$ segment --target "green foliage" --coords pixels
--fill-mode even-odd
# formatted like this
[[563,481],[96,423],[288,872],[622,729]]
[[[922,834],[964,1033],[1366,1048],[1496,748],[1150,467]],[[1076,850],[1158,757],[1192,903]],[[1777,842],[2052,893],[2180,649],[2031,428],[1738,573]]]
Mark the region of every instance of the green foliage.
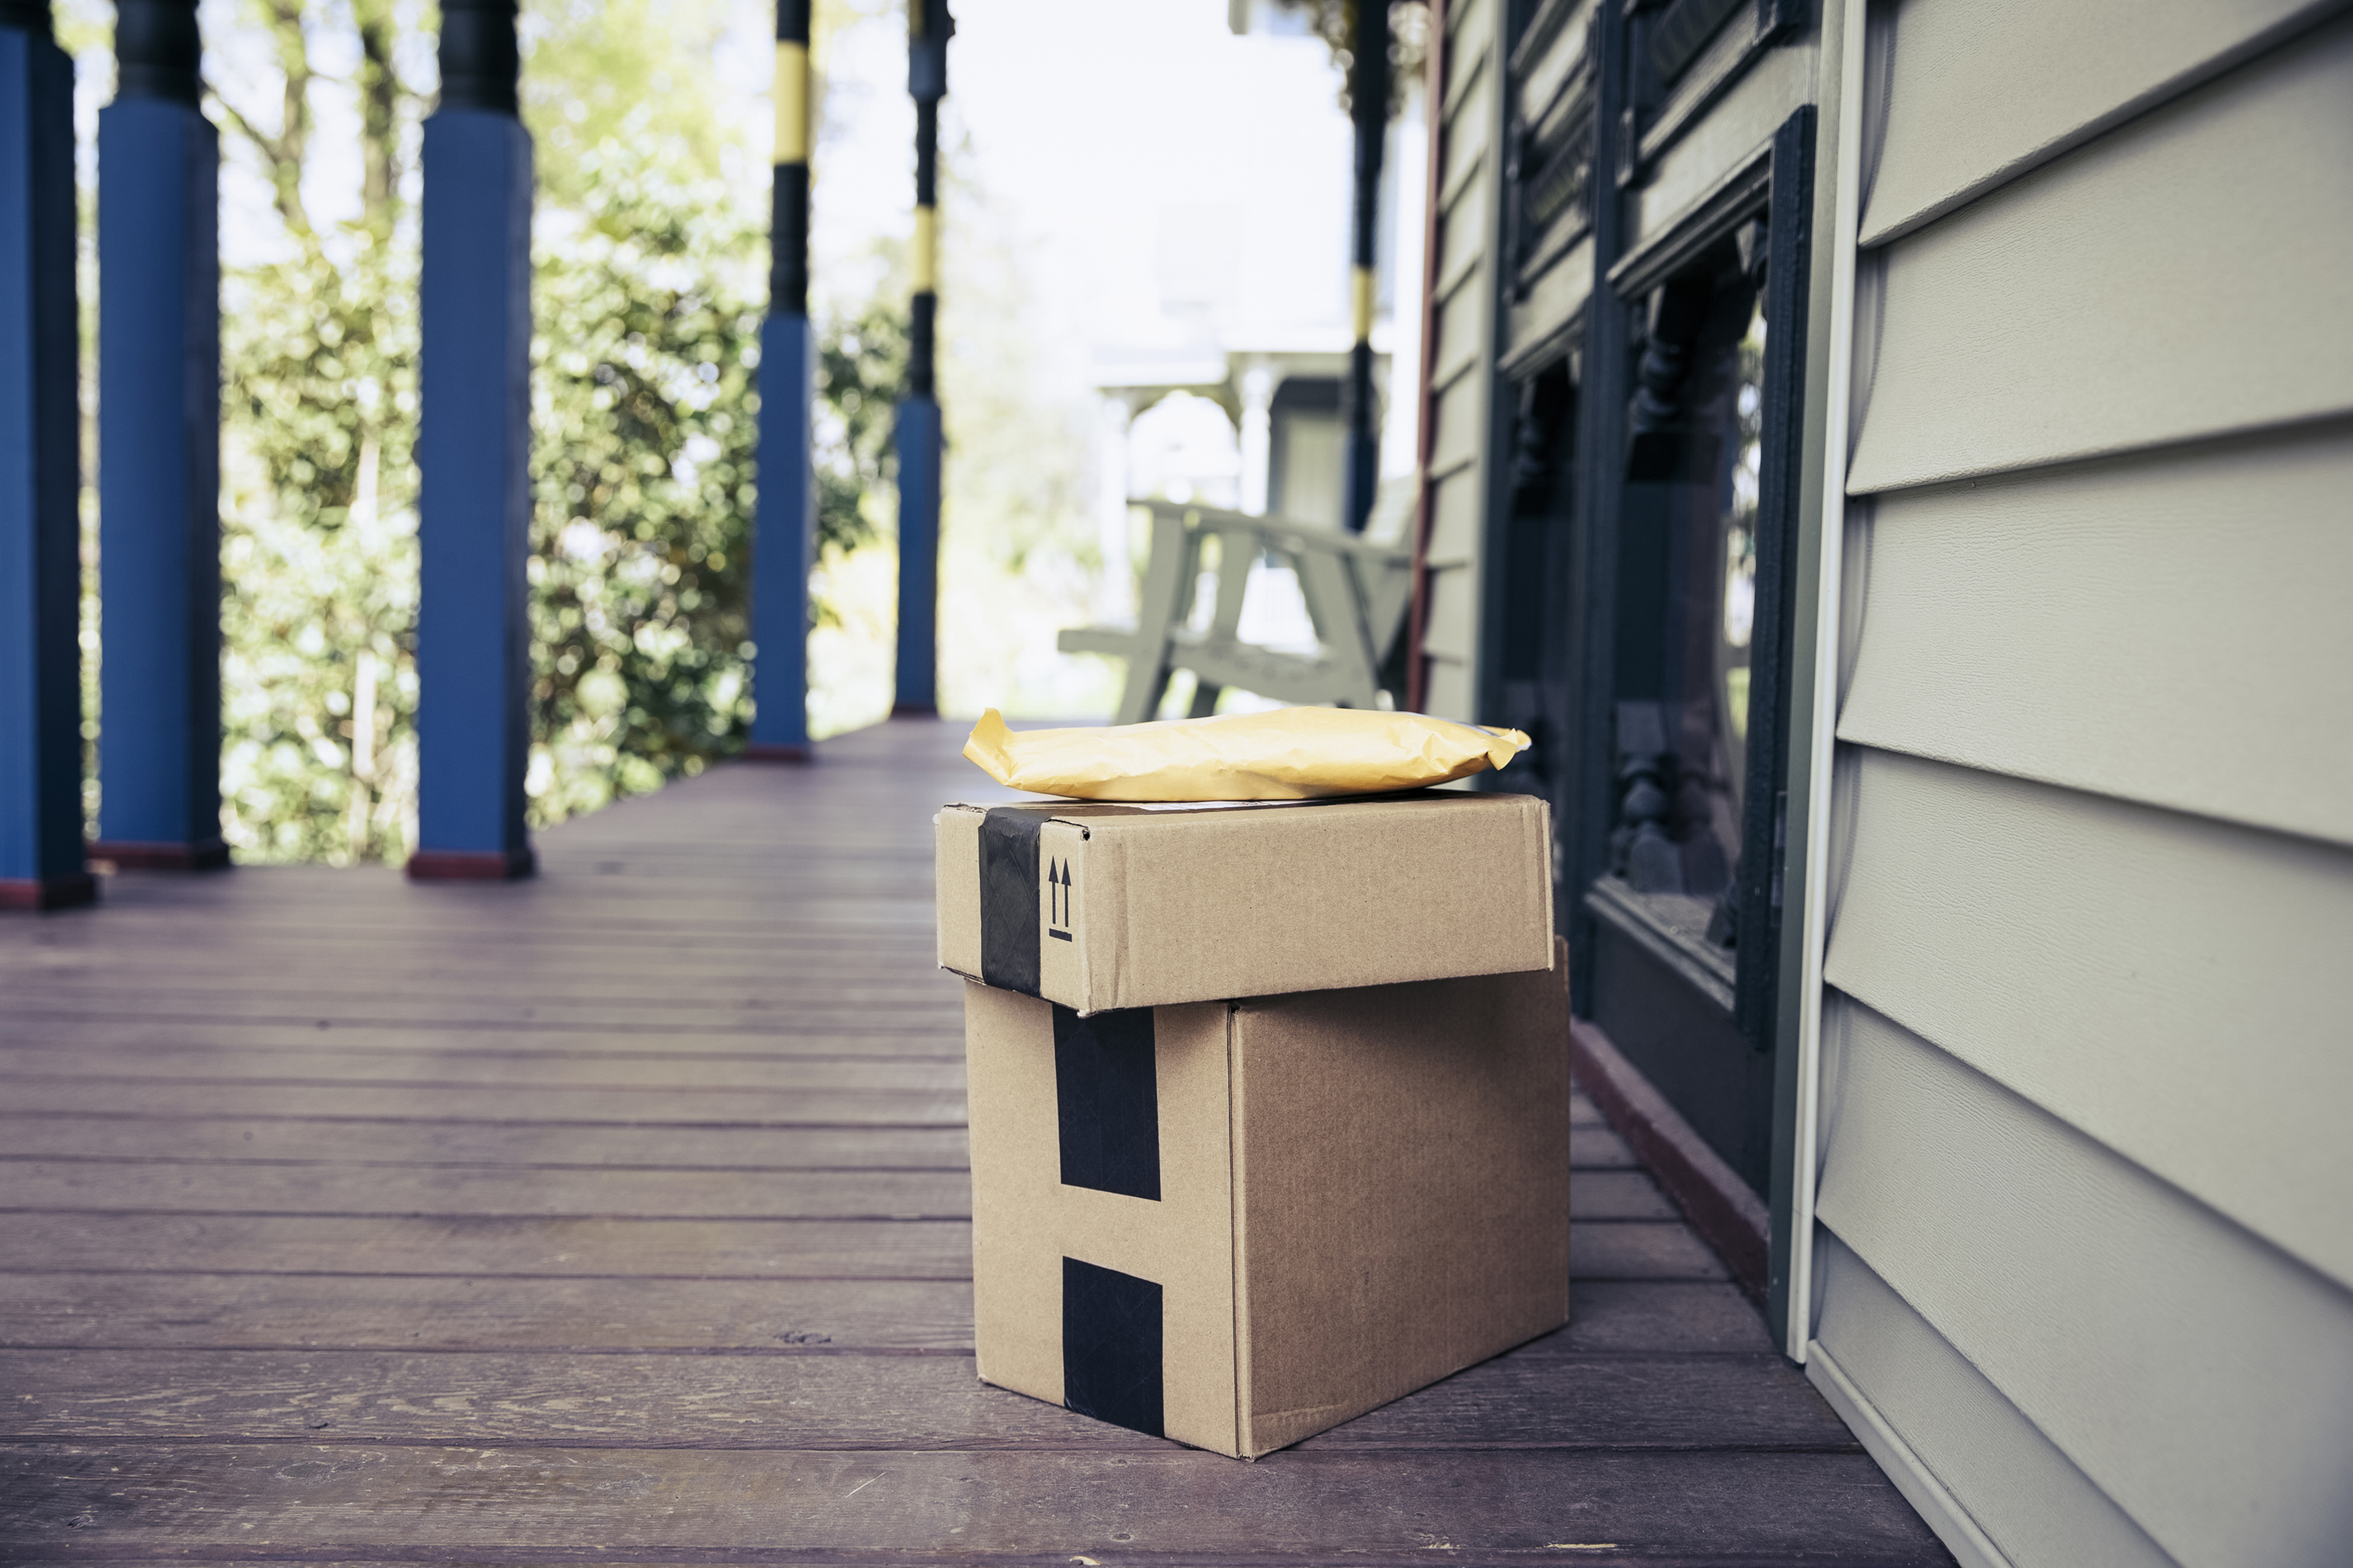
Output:
[[759,233],[730,221],[719,190],[646,177],[635,158],[612,151],[585,159],[579,175],[599,195],[592,220],[548,224],[535,269],[534,486],[532,576],[536,745],[530,777],[533,819],[546,822],[646,789],[740,747],[748,718],[748,568],[756,427],[753,399],[760,309],[742,284],[763,250]]
[[[750,711],[747,602],[766,214],[733,198],[718,176],[751,138],[692,91],[729,16],[718,0],[540,0],[524,16],[523,110],[541,148],[534,265],[531,820],[542,825],[658,785],[740,747]],[[271,195],[285,259],[227,275],[224,320],[225,833],[244,859],[400,859],[414,845],[416,765],[417,224],[401,191],[414,171],[423,100],[399,75],[404,29],[421,21],[389,0],[356,0],[343,12],[299,0],[255,0],[240,22],[280,68],[250,102],[213,100],[228,147]],[[905,344],[903,325],[877,304],[820,336],[819,543],[838,555],[873,540]],[[350,92],[362,131],[360,215],[337,226],[315,221],[312,95]],[[359,68],[342,81],[313,67],[312,47],[339,26],[356,36]]]
[[413,632],[417,598],[414,441],[416,402],[416,253],[413,247],[362,242],[346,267],[311,257],[232,275],[224,315],[226,504],[224,510],[224,834],[247,858],[346,859],[398,857],[408,844],[415,763]]
[[820,398],[815,431],[820,555],[828,549],[846,552],[876,541],[879,528],[869,504],[891,484],[894,409],[904,382],[909,349],[908,325],[904,317],[878,296],[853,319],[819,322],[817,379]]

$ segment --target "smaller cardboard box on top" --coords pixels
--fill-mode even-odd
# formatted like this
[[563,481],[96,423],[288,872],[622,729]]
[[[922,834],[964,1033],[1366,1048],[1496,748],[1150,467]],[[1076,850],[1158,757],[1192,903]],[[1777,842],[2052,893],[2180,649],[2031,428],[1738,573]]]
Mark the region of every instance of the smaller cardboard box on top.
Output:
[[1090,1014],[1105,1010],[1549,968],[1552,924],[1548,808],[1540,797],[1426,790],[1373,798],[1158,807],[1077,802],[945,807],[936,818],[939,963],[969,978]]
[[1552,932],[1547,809],[1534,796],[1430,791],[1392,796],[1176,810],[1072,803],[945,808],[937,819],[940,962],[965,975],[978,1367],[984,1380],[1122,1426],[1240,1458],[1282,1448],[1556,1327],[1567,1320],[1568,1086],[1565,975]]

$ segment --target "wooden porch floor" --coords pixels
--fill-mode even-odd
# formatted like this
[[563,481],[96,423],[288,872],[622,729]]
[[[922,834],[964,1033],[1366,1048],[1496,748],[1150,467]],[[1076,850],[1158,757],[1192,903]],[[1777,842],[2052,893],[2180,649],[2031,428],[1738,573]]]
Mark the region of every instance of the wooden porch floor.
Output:
[[1489,1562],[1931,1563],[1950,1561],[1804,1380],[1772,1353],[1760,1318],[1587,1104],[1576,1130],[1575,1322],[1568,1330],[1252,1466],[1126,1433],[976,1383],[971,1357],[959,982],[933,969],[929,814],[944,799],[997,796],[956,754],[960,728],[903,721],[830,742],[814,769],[731,767],[543,835],[543,876],[522,886],[412,887],[385,870],[247,869],[212,878],[115,877],[100,909],[0,925],[0,1562],[1029,1563],[1061,1565]]

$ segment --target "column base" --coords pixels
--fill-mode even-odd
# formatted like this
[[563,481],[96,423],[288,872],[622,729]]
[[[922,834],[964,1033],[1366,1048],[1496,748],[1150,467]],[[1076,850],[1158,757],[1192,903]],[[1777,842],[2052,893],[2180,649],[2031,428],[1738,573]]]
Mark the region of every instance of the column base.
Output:
[[42,879],[0,879],[0,910],[54,910],[95,904],[99,895],[95,878],[85,871]]
[[895,701],[890,713],[892,718],[938,718],[938,712],[935,704],[929,702],[908,701]]
[[195,843],[98,840],[90,844],[88,853],[91,859],[111,862],[119,869],[197,871],[227,868],[232,863],[230,849],[220,837]]
[[811,744],[776,743],[754,743],[746,744],[741,755],[743,761],[764,763],[807,764],[816,762],[815,749]]
[[507,851],[419,850],[413,854],[405,867],[408,879],[419,881],[501,881],[526,879],[536,874],[535,852],[527,846]]

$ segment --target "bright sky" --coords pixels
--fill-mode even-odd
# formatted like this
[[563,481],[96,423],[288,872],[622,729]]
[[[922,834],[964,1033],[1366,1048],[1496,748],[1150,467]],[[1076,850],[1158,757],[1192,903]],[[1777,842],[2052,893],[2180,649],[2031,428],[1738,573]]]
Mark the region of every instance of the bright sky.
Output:
[[[1088,350],[1146,342],[1161,331],[1159,297],[1166,274],[1192,259],[1182,234],[1232,237],[1205,248],[1231,256],[1232,279],[1210,280],[1250,316],[1342,323],[1351,144],[1327,48],[1314,37],[1234,37],[1220,0],[960,0],[942,132],[946,153],[987,205],[977,219],[1023,256],[1042,339],[1069,350],[1057,371],[1082,378]],[[830,61],[827,138],[820,143],[815,238],[818,279],[881,234],[904,234],[911,224],[913,110],[905,93],[904,26],[892,15],[847,32]]]

